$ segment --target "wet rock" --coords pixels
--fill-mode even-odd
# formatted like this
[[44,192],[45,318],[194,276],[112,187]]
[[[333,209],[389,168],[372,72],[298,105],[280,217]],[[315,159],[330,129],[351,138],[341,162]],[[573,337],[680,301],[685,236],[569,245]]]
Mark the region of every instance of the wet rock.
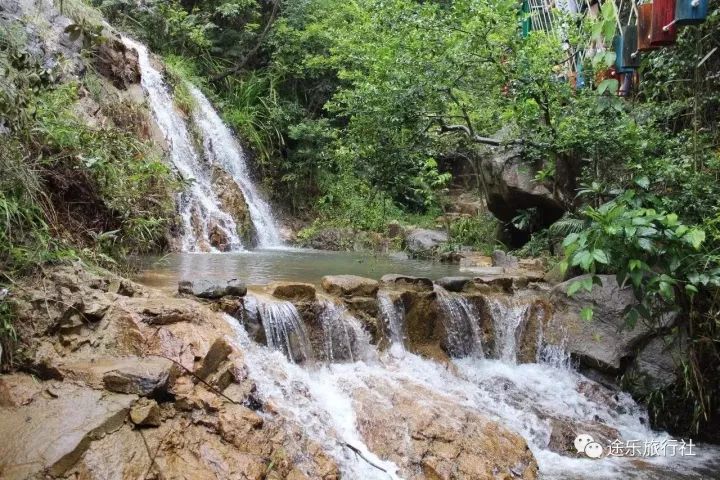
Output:
[[54,385],[56,396],[39,396],[30,404],[21,408],[0,408],[0,436],[13,441],[0,442],[0,462],[3,466],[2,477],[7,480],[32,478],[44,471],[53,476],[62,476],[80,457],[93,441],[121,427],[136,396],[113,394],[65,383]]
[[215,192],[222,205],[224,211],[231,215],[236,224],[237,234],[243,241],[245,245],[251,246],[255,246],[255,231],[245,197],[236,181],[225,171],[217,167],[213,169],[212,181]]
[[230,251],[231,246],[230,239],[225,231],[219,224],[215,223],[210,223],[208,230],[208,241],[211,246],[222,252]]
[[119,89],[124,90],[132,85],[140,83],[140,73],[138,61],[138,55],[136,51],[128,48],[118,38],[112,37],[99,45],[97,52],[94,56],[95,61],[95,65],[99,73],[112,81],[114,86]]
[[312,284],[292,282],[273,282],[267,286],[267,291],[273,296],[284,300],[299,301],[314,301],[316,298],[316,289]]
[[432,291],[433,287],[433,282],[428,278],[394,274],[386,274],[381,277],[380,283],[382,286],[387,287],[404,290],[421,291]]
[[[358,428],[369,448],[382,458],[395,462],[400,468],[400,475],[410,480],[433,479],[472,479],[519,478],[530,480],[537,478],[538,467],[532,454],[521,436],[471,410],[448,401],[439,395],[414,384],[390,385],[378,378],[373,384],[373,390],[359,389],[353,393],[357,408]],[[376,401],[378,393],[390,401],[382,402]]]
[[461,292],[465,287],[467,283],[472,281],[472,277],[465,277],[460,276],[456,277],[443,277],[437,280],[436,283],[445,289],[451,292]]
[[519,268],[519,263],[517,258],[500,250],[494,250],[492,256],[492,265],[495,267],[510,268],[508,269]]
[[[549,343],[560,345],[564,344],[567,351],[580,360],[585,366],[602,370],[616,372],[621,368],[623,361],[633,356],[637,345],[652,334],[653,327],[646,325],[640,320],[633,330],[627,328],[624,317],[625,309],[636,302],[633,292],[629,287],[620,288],[614,275],[600,275],[601,285],[595,285],[590,293],[583,289],[570,298],[566,294],[567,290],[574,281],[579,281],[588,277],[584,275],[564,282],[554,287],[551,293],[551,301],[555,311],[553,319],[548,325],[545,337]],[[583,321],[580,317],[580,311],[585,307],[592,307],[595,312],[591,321]],[[661,322],[666,324],[670,321],[669,317]]]
[[357,296],[364,297],[372,297],[376,295],[379,287],[379,282],[372,279],[354,275],[333,275],[323,277],[321,283],[324,290],[331,295],[353,297]]
[[551,431],[548,449],[556,453],[566,456],[584,458],[584,454],[578,453],[574,445],[575,438],[580,434],[586,434],[591,436],[593,440],[603,445],[609,445],[616,440],[622,439],[622,435],[615,429],[596,422],[581,422],[573,419],[560,417],[558,418],[548,418],[551,427]]
[[485,292],[492,291],[510,293],[512,292],[513,283],[514,279],[513,276],[501,274],[499,275],[487,275],[474,277],[472,284],[467,284],[465,288],[466,291],[474,291]]
[[192,295],[199,298],[208,299],[219,299],[226,296],[244,296],[247,292],[246,285],[234,279],[229,281],[224,285],[205,280],[197,280],[195,281],[185,280],[178,282],[178,292],[182,294]]
[[418,257],[431,257],[436,253],[440,245],[448,241],[447,233],[443,231],[423,229],[414,229],[409,231],[405,239],[406,247],[407,251],[413,256]]
[[103,384],[106,389],[114,392],[146,396],[156,394],[167,390],[177,374],[173,363],[167,359],[154,357],[154,358],[135,359],[121,362],[114,368],[103,375]]
[[493,267],[492,258],[488,256],[475,253],[465,253],[460,261],[460,265],[461,269],[470,268],[476,268]]
[[146,398],[141,398],[130,408],[130,419],[135,425],[142,426],[158,427],[161,422],[160,408],[155,400]]
[[211,374],[216,373],[220,370],[221,365],[228,360],[230,356],[236,349],[224,338],[218,338],[212,345],[203,359],[200,366],[195,372],[198,377],[204,380],[207,380]]
[[638,353],[625,375],[625,382],[633,393],[637,395],[646,395],[654,391],[663,389],[678,381],[678,368],[687,354],[687,339],[685,335],[677,336],[668,335],[654,338],[640,348]]

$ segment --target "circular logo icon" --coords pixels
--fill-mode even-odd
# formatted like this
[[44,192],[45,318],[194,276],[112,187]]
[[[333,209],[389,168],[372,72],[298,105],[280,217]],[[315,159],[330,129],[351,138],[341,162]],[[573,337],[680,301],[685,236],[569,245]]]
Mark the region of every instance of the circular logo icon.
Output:
[[589,457],[595,459],[602,457],[603,453],[603,447],[599,443],[595,442],[591,442],[586,445],[585,450],[585,454]]
[[589,435],[585,434],[581,434],[576,437],[574,441],[574,445],[578,453],[584,453],[587,445],[595,440]]

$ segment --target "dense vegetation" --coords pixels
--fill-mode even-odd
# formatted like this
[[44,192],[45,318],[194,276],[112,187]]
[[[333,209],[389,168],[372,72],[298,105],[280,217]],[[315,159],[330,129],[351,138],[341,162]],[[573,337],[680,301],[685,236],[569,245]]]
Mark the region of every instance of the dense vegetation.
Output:
[[[632,285],[640,303],[626,312],[629,328],[641,321],[656,325],[669,313],[677,316],[669,333],[686,339],[683,381],[647,399],[663,427],[690,430],[717,424],[720,401],[720,210],[720,131],[717,112],[720,107],[720,52],[720,11],[715,4],[705,24],[682,29],[675,46],[643,55],[639,83],[629,97],[618,98],[614,81],[592,82],[614,59],[604,53],[584,57],[586,88],[576,90],[565,74],[571,58],[558,36],[535,30],[525,38],[519,32],[521,17],[516,0],[390,1],[172,0],[92,0],[113,24],[134,34],[165,58],[170,75],[200,83],[254,154],[258,170],[275,202],[293,215],[325,224],[380,232],[392,218],[414,224],[429,222],[444,209],[449,182],[448,165],[477,162],[497,139],[521,149],[523,157],[537,172],[536,181],[557,192],[567,214],[548,229],[533,210],[519,211],[513,227],[533,233],[522,254],[560,254],[560,266],[572,272],[616,273],[620,282]],[[6,32],[0,39],[0,110],[3,114],[0,175],[0,265],[11,270],[81,249],[102,259],[160,247],[172,220],[171,192],[178,187],[150,143],[139,140],[128,116],[145,114],[101,93],[92,71],[79,80],[58,82],[63,73],[45,69],[25,48],[21,32]],[[559,17],[567,44],[582,49],[602,39],[609,43],[615,31],[615,13],[608,1],[598,21]],[[493,240],[483,216],[453,224],[454,242],[482,247]],[[111,122],[99,128],[88,128],[68,106],[81,94],[93,96]],[[53,204],[73,205],[72,195],[93,199],[90,211],[57,212]],[[591,290],[597,276],[570,288]],[[186,100],[179,81],[176,97],[181,107]],[[96,48],[90,40],[84,52],[91,57]],[[592,322],[592,309],[582,312]]]
[[[563,268],[594,273],[618,273],[618,280],[632,285],[641,304],[626,313],[629,327],[640,321],[657,324],[669,311],[679,315],[673,333],[690,337],[684,365],[685,382],[648,400],[663,414],[666,427],[696,427],[717,418],[719,349],[718,248],[720,241],[718,125],[716,112],[720,104],[720,53],[702,58],[719,44],[720,16],[716,7],[703,26],[682,29],[676,46],[645,55],[640,70],[641,81],[629,98],[616,97],[617,83],[612,80],[576,90],[564,75],[570,60],[558,37],[538,30],[524,39],[519,33],[519,15],[516,1],[415,2],[410,0],[337,2],[322,0],[294,2],[238,0],[151,2],[141,9],[124,0],[105,0],[98,4],[109,17],[137,33],[166,56],[181,56],[186,74],[203,79],[206,89],[213,93],[226,118],[255,151],[261,173],[278,203],[289,205],[293,213],[359,229],[381,230],[389,218],[407,218],[411,214],[436,214],[441,208],[449,177],[440,173],[438,165],[475,161],[485,150],[486,137],[500,135],[504,142],[521,144],[525,158],[537,168],[537,180],[560,192],[568,214],[547,230],[532,211],[519,211],[514,226],[534,233],[522,252],[538,255],[565,237]],[[615,32],[615,12],[608,1],[598,21],[564,19],[566,44],[583,48],[600,39],[610,42]],[[586,83],[613,62],[612,56],[601,53],[584,57]],[[455,231],[489,233],[466,222]],[[592,283],[574,285],[573,289],[592,289]],[[591,309],[583,313],[591,321]]]

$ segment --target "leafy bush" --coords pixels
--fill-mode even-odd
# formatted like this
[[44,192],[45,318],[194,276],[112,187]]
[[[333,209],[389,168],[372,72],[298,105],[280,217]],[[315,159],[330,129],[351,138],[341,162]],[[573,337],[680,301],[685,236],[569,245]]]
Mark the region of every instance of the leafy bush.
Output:
[[457,246],[469,246],[478,251],[489,254],[497,247],[496,237],[498,225],[498,221],[491,215],[487,213],[471,217],[463,217],[450,224],[450,243]]

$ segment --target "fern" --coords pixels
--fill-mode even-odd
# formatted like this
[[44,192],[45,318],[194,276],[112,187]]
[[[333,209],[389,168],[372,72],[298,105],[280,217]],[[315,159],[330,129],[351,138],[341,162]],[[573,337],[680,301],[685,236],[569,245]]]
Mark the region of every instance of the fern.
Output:
[[556,236],[565,236],[574,233],[578,233],[587,227],[585,220],[571,217],[566,215],[562,218],[551,225],[548,229],[549,233]]

